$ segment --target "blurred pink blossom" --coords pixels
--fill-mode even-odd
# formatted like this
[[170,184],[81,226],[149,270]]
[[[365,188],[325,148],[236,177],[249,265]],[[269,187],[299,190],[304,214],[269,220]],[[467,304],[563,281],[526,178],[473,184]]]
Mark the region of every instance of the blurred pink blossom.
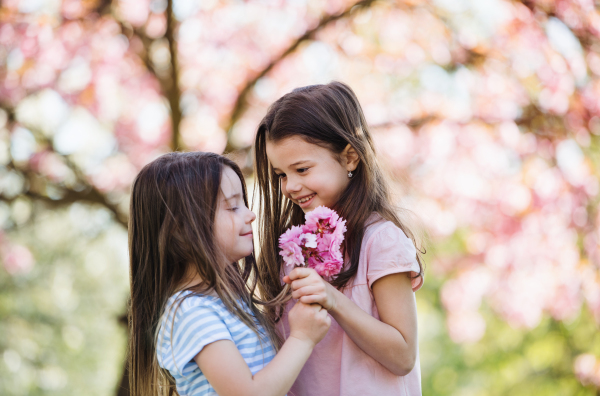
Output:
[[593,385],[600,388],[600,362],[594,355],[590,354],[581,354],[575,359],[574,366],[574,371],[576,376],[583,385]]
[[2,258],[5,270],[12,275],[19,274],[24,274],[30,272],[35,263],[34,258],[28,248],[22,245],[14,244],[8,244],[3,246],[1,250]]
[[448,313],[447,322],[450,338],[457,343],[473,343],[479,341],[485,333],[486,325],[485,321],[479,313],[470,311],[458,311]]

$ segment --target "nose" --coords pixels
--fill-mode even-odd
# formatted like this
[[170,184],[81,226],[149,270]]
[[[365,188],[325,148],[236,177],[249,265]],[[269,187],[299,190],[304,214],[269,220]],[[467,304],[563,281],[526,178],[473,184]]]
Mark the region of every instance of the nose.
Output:
[[252,223],[256,218],[256,214],[250,210],[248,208],[248,212],[246,222],[248,223]]
[[287,180],[281,182],[285,184],[284,185],[282,189],[288,193],[290,195],[297,192],[301,191],[302,187],[302,186],[298,179],[289,176],[288,175]]

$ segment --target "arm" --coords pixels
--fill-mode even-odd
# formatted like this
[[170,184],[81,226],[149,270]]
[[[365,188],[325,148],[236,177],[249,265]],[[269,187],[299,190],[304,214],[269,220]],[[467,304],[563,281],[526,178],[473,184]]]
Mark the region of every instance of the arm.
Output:
[[291,282],[293,291],[292,296],[305,303],[318,303],[324,306],[352,340],[366,353],[396,375],[400,376],[407,375],[413,368],[416,360],[417,348],[417,324],[416,305],[410,279],[406,273],[397,273],[385,276],[373,283],[372,289],[380,319],[376,319],[364,311],[343,294],[321,278],[314,270],[306,268],[296,268],[286,281]]
[[253,376],[250,370],[239,351],[233,342],[228,340],[217,341],[204,347],[194,359],[210,383],[219,395],[251,396],[258,395],[265,396],[286,394],[290,389],[316,344],[324,337],[329,327],[330,319],[327,315],[327,311],[316,305],[311,306],[301,303],[297,303],[289,314],[291,334],[273,360]]

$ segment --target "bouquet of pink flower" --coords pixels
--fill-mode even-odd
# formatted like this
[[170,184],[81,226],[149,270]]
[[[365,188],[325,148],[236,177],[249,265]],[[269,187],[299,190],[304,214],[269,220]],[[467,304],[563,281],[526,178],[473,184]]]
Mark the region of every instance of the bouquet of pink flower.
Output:
[[335,211],[324,206],[320,206],[305,215],[305,224],[301,226],[293,226],[280,236],[279,241],[280,254],[283,258],[286,265],[295,267],[301,266],[315,269],[320,276],[327,277],[338,274],[343,266],[343,258],[340,248],[346,229],[346,220],[342,219]]

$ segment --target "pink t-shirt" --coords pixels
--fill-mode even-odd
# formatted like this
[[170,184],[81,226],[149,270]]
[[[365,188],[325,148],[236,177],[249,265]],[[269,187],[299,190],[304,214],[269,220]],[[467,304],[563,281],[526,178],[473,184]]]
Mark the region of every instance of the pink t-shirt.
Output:
[[[346,334],[332,317],[332,324],[326,336],[315,348],[287,396],[370,396],[395,395],[410,396],[421,395],[421,385],[419,355],[417,349],[417,359],[413,370],[407,376],[396,376],[360,349]],[[419,271],[419,266],[416,260],[416,249],[411,240],[392,222],[383,220],[378,214],[374,214],[369,219],[361,247],[360,262],[356,276],[349,286],[344,289],[344,294],[363,310],[379,320],[379,316],[371,290],[372,283],[387,275],[404,272],[411,272],[414,277]],[[297,301],[293,300],[287,304],[282,321],[285,337],[289,337],[289,328],[287,313]],[[419,290],[424,280],[420,276],[412,281],[413,291]],[[287,275],[292,268],[285,266],[284,270]]]

